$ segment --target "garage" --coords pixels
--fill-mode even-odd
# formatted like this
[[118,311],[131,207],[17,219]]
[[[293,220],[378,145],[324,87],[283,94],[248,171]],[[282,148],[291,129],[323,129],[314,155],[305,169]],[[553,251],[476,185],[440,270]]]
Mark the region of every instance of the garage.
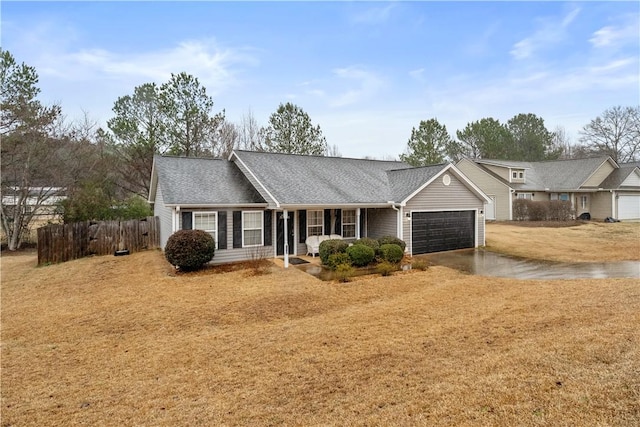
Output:
[[618,201],[618,219],[623,220],[636,219],[640,219],[640,195],[620,195]]
[[465,211],[412,212],[411,220],[412,240],[412,254],[420,254],[468,248],[473,248],[475,245],[475,232],[476,212],[472,210]]

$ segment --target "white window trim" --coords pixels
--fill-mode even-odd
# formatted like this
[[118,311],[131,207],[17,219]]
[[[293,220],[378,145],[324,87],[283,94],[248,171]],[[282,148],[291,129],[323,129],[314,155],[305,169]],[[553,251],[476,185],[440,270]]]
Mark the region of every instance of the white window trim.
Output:
[[199,229],[211,234],[212,234],[215,244],[215,248],[218,249],[218,237],[217,233],[218,229],[218,211],[192,211],[192,229],[196,229],[196,215],[201,215],[205,214],[209,215],[213,214],[215,218],[215,230]]
[[[342,237],[345,238],[356,238],[357,236],[356,228],[357,224],[357,210],[355,209],[343,209],[341,212],[341,229]],[[355,221],[352,223],[345,223],[344,216],[345,211],[353,211],[354,213],[353,220]],[[354,227],[354,234],[353,236],[345,237],[344,232],[345,225],[353,225]]]
[[[518,193],[517,195],[517,199],[520,199],[533,200],[533,193],[528,192],[524,192],[522,193]],[[530,197],[527,197],[528,196]]]
[[580,200],[581,205],[581,209],[587,209],[588,207],[588,196],[586,195],[582,195],[581,198],[581,202]]
[[[309,234],[309,229],[312,227],[316,228],[319,227],[321,228],[321,232],[320,236],[324,234],[324,211],[322,210],[308,210],[307,213],[307,237],[311,236],[310,232]],[[309,221],[308,220],[309,216],[309,212],[320,212],[320,216],[321,222],[318,226],[318,224],[314,225],[309,225]]]
[[[264,246],[264,215],[263,211],[242,211],[242,248],[259,247]],[[252,245],[245,245],[245,230],[260,230],[260,243]],[[256,214],[260,214],[260,228],[245,228],[245,214],[250,214],[254,215]]]

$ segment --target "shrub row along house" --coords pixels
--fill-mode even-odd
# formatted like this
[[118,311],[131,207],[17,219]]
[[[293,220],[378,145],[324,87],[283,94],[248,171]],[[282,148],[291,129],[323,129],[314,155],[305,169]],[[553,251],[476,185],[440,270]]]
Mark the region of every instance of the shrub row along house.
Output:
[[213,263],[221,263],[288,254],[303,255],[307,253],[306,238],[315,235],[338,235],[347,240],[369,237],[394,236],[406,241],[409,254],[419,254],[439,251],[483,246],[485,238],[485,204],[491,200],[452,163],[415,168],[401,162],[240,151],[234,151],[228,159],[212,159],[156,156],[154,160],[149,201],[154,205],[154,214],[160,218],[160,238],[162,249],[171,234],[180,229],[201,229],[213,234],[217,247]]
[[622,220],[640,220],[640,163],[617,164],[611,157],[601,157],[575,160],[528,162],[476,159],[463,159],[457,163],[457,167],[489,196],[490,202],[486,208],[486,220],[514,220],[513,201],[517,199],[527,199],[535,201],[564,200],[570,202],[576,217],[587,212],[592,219],[603,219],[610,217]]

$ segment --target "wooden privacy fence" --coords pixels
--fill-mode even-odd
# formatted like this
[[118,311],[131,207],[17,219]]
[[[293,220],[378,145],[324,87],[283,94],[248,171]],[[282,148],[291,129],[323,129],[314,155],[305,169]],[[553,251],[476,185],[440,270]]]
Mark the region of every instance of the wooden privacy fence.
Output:
[[87,221],[68,224],[56,224],[38,228],[38,264],[53,263],[58,263],[93,255],[102,255],[113,254],[117,251],[127,250],[131,253],[159,247],[159,217],[147,217],[139,220],[115,221]]

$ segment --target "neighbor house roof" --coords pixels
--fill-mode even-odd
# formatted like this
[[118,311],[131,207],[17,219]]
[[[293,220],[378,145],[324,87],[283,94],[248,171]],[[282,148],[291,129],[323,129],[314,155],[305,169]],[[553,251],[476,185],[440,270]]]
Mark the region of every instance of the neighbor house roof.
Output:
[[[508,185],[517,190],[524,191],[558,191],[579,189],[598,168],[604,163],[612,160],[607,156],[591,158],[533,162],[529,162],[498,160],[472,160],[481,166],[486,165],[526,169],[526,178],[525,183],[508,183]],[[486,168],[483,168],[497,179],[503,182],[508,182]]]
[[640,174],[640,168],[634,163],[620,164],[620,168],[613,171],[600,185],[601,188],[606,189],[618,189],[622,184],[632,173],[636,173]]
[[[152,180],[152,188],[159,183],[165,205],[216,205],[220,206],[229,205],[240,205],[267,204],[234,163],[223,159],[183,157],[158,156],[154,157],[154,170]],[[158,175],[163,179],[158,180]]]
[[388,175],[389,171],[412,168],[407,164],[402,162],[286,154],[243,151],[234,151],[231,160],[236,156],[249,169],[280,205],[328,205],[373,204],[385,203],[394,200]]

